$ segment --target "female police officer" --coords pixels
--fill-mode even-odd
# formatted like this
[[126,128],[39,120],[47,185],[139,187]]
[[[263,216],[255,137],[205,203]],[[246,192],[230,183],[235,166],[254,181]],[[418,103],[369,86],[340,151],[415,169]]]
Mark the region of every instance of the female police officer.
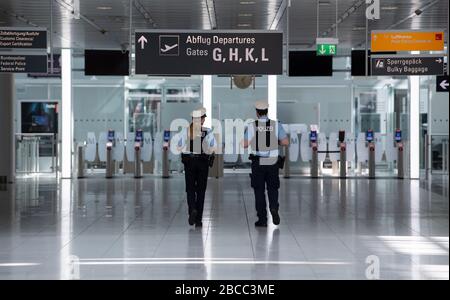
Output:
[[211,130],[201,126],[204,124],[206,116],[206,108],[201,108],[191,112],[192,122],[189,127],[184,129],[181,133],[181,137],[178,143],[178,147],[182,152],[182,159],[185,169],[185,178],[187,198],[189,213],[189,224],[198,227],[202,227],[202,220],[204,203],[209,167],[212,161],[216,146],[216,142],[213,134]]

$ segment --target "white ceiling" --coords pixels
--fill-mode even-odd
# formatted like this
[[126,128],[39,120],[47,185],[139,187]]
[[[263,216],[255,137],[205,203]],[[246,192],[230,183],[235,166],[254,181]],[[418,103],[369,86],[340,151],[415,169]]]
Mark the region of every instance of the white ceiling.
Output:
[[[0,27],[9,26],[36,26],[50,28],[52,23],[54,35],[53,44],[55,48],[70,47],[77,49],[118,49],[128,47],[130,28],[130,0],[80,0],[80,19],[74,18],[71,12],[74,0],[0,0]],[[133,0],[132,11],[132,30],[148,28],[165,29],[210,29],[214,24],[217,29],[269,29],[273,23],[286,33],[287,15],[286,5],[288,0]],[[441,29],[447,31],[448,25],[448,0],[380,0],[382,8],[380,21],[370,21],[370,30],[379,29]],[[289,11],[289,41],[291,48],[306,48],[313,46],[317,33],[317,0],[291,0]],[[351,12],[338,26],[338,36],[341,42],[340,48],[349,48],[361,46],[365,39],[365,0],[338,0],[338,17],[342,18],[347,11]],[[320,0],[319,13],[320,35],[335,36],[334,26],[336,18],[336,0]],[[424,9],[420,17],[413,13],[418,9]],[[352,13],[352,6],[358,7]]]

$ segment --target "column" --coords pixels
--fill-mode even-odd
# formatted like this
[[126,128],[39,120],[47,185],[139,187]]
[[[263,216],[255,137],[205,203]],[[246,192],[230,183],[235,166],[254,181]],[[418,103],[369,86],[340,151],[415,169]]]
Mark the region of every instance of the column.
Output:
[[14,74],[0,74],[0,89],[1,93],[0,104],[0,158],[0,183],[13,183],[15,178],[15,152],[14,121],[15,93]]
[[420,76],[409,76],[409,94],[410,98],[409,115],[409,129],[410,133],[409,140],[409,159],[410,179],[420,179]]
[[213,119],[212,112],[212,75],[204,75],[203,78],[203,94],[202,92],[203,100],[203,106],[206,110],[207,118],[205,122],[204,126],[210,128],[212,127],[212,117]]
[[268,102],[269,106],[268,117],[272,120],[277,120],[277,75],[269,75],[268,78]]
[[73,142],[72,133],[73,129],[72,106],[72,53],[71,49],[61,49],[62,71],[62,79],[61,77],[62,85],[61,117],[62,128],[61,129],[61,179],[72,178],[72,148]]

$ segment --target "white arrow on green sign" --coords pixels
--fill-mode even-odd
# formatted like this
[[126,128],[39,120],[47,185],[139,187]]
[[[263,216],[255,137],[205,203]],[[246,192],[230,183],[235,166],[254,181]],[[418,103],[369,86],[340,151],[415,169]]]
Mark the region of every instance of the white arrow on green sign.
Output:
[[336,55],[337,49],[337,45],[333,44],[317,44],[317,55],[320,56],[331,56]]

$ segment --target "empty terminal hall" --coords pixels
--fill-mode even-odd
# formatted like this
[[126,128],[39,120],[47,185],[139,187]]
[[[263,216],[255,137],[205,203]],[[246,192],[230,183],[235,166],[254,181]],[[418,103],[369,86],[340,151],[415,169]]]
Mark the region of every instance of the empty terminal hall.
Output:
[[[449,3],[445,0],[5,0],[0,0],[0,280],[154,280],[181,283],[167,293],[214,297],[212,282],[235,280],[262,283],[258,286],[236,285],[223,290],[229,294],[270,295],[281,291],[281,286],[263,285],[288,280],[449,280],[449,98],[448,41]],[[186,280],[193,280],[197,287],[184,285]],[[153,285],[155,289],[165,289],[163,283]]]

